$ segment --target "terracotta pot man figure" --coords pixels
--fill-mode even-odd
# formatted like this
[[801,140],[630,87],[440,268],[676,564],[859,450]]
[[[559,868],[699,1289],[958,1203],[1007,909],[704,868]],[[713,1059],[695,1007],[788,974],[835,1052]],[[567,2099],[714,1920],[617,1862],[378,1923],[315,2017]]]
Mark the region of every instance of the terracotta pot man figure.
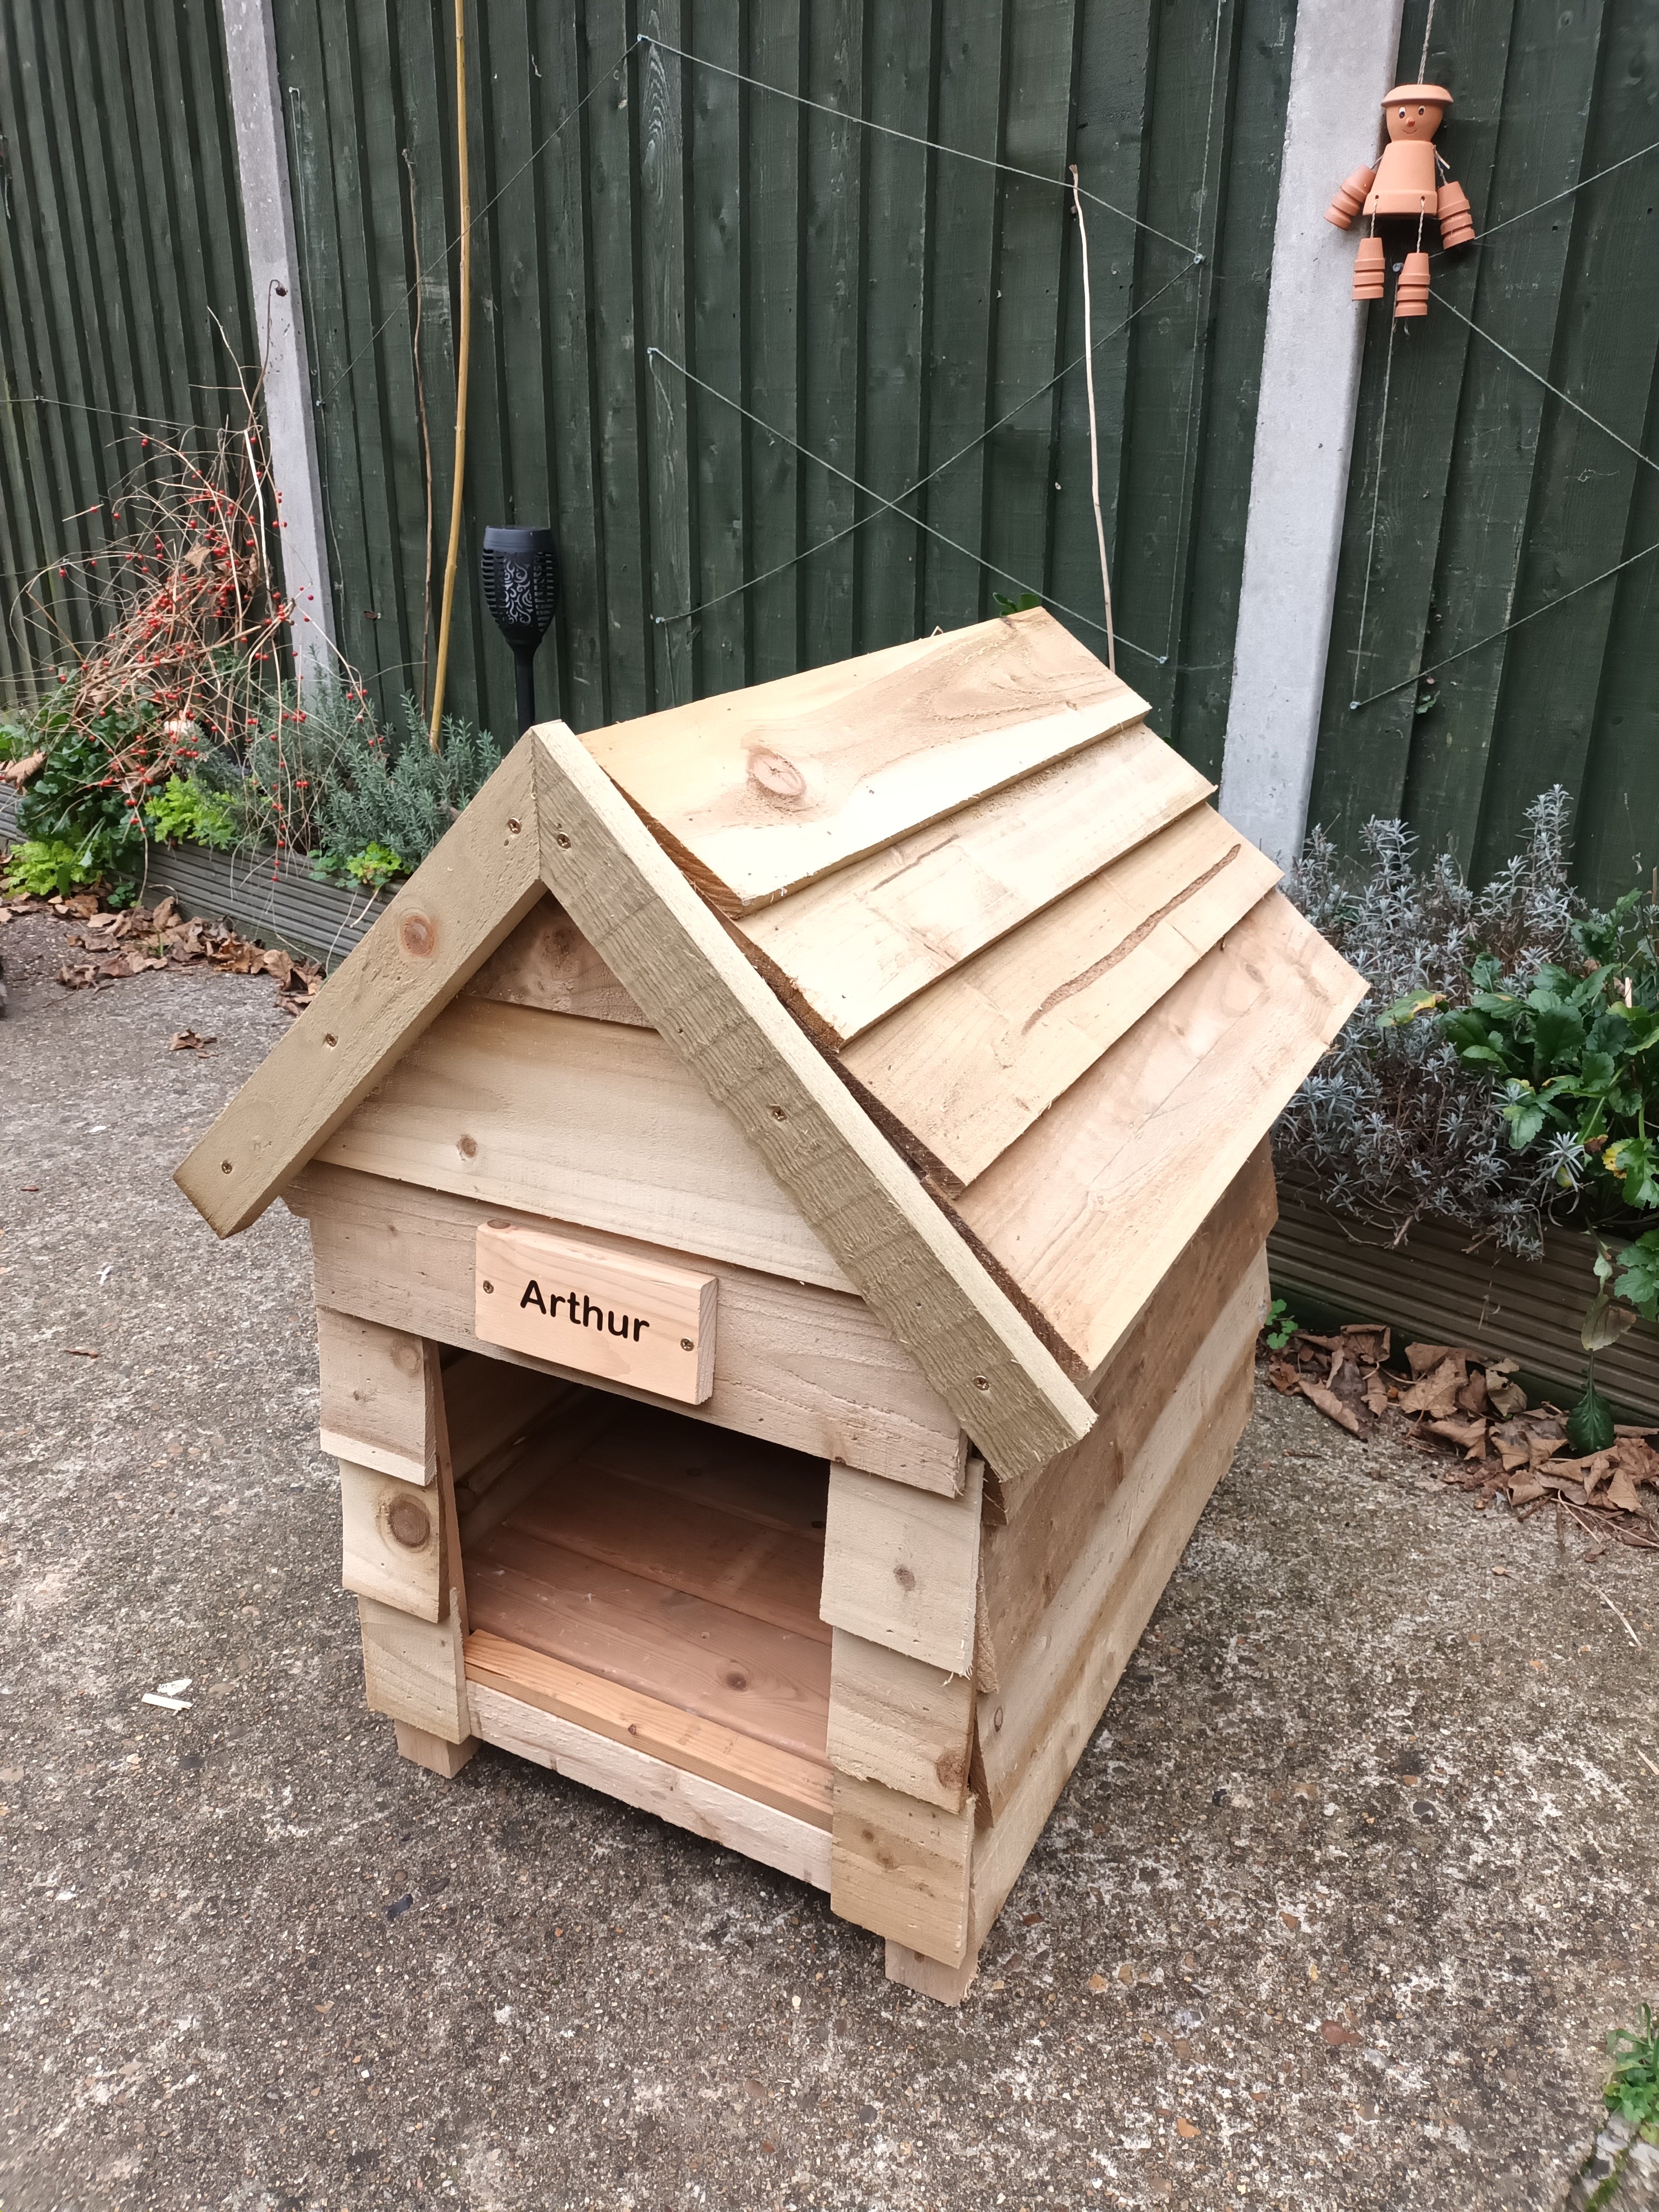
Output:
[[1432,143],[1452,97],[1443,86],[1411,83],[1392,88],[1383,104],[1389,141],[1376,167],[1358,169],[1346,179],[1326,213],[1326,221],[1346,231],[1362,211],[1372,218],[1371,234],[1362,240],[1356,261],[1352,296],[1361,302],[1384,297],[1386,266],[1384,242],[1376,231],[1378,220],[1401,232],[1409,224],[1410,242],[1396,283],[1395,314],[1397,320],[1426,316],[1430,280],[1429,256],[1423,245],[1425,224],[1431,219],[1439,222],[1442,246],[1448,249],[1470,243],[1475,234],[1467,194],[1449,179],[1449,166]]

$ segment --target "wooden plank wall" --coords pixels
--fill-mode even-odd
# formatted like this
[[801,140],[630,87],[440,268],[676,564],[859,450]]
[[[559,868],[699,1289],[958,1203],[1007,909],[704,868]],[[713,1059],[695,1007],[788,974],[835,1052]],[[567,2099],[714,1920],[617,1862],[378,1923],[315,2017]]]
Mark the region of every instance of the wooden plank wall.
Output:
[[[1659,659],[1650,644],[1659,611],[1659,551],[1418,684],[1413,678],[1659,542],[1659,471],[1607,436],[1449,312],[1431,304],[1429,318],[1395,340],[1389,371],[1389,319],[1371,309],[1311,814],[1352,850],[1368,816],[1406,816],[1431,850],[1449,847],[1477,877],[1490,873],[1519,848],[1524,810],[1539,791],[1559,781],[1579,797],[1576,862],[1587,890],[1611,897],[1659,858]],[[1482,230],[1503,224],[1488,242],[1433,263],[1438,295],[1634,447],[1659,456],[1659,158],[1652,153],[1536,213],[1527,213],[1659,139],[1659,16],[1645,0],[1596,0],[1565,13],[1539,0],[1443,0],[1435,15],[1427,75],[1455,95],[1440,139]],[[1401,78],[1417,78],[1427,0],[1407,0],[1399,64]],[[1404,684],[1356,713],[1349,703]]]
[[[830,106],[1057,179],[1078,158],[1085,185],[1205,258],[1095,207],[1090,219],[1097,334],[1144,310],[1097,355],[1107,520],[1116,556],[1124,677],[1153,702],[1157,726],[1213,774],[1224,723],[1293,0],[484,0],[469,13],[476,283],[466,536],[449,698],[502,733],[511,730],[512,663],[480,605],[472,558],[485,521],[555,522],[562,544],[567,604],[540,666],[541,702],[586,728],[986,617],[1021,578],[1096,620],[1101,613],[1080,372],[941,473],[921,496],[927,522],[1012,573],[996,576],[853,489],[848,476],[890,497],[952,457],[1082,351],[1081,263],[1063,191],[865,130],[634,43],[641,32]],[[276,15],[343,642],[390,701],[431,665],[423,394],[441,550],[450,498],[457,213],[449,0],[277,0]],[[649,355],[654,346],[750,410],[776,438]],[[769,571],[861,522],[800,565]],[[802,459],[793,436],[846,476]]]
[[60,582],[52,563],[100,556],[106,539],[98,508],[144,460],[143,436],[187,440],[241,416],[233,366],[257,359],[218,0],[0,0],[0,702],[20,706],[56,682],[54,657],[15,605],[20,591],[43,567],[55,618],[76,640],[94,635],[98,619],[73,570]]

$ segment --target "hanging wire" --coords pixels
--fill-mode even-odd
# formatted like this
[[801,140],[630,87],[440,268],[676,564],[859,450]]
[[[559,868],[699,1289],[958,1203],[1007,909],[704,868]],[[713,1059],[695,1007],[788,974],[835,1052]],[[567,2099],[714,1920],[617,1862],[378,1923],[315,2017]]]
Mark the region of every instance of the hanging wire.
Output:
[[[1026,180],[1056,187],[1064,194],[1069,188],[1065,178],[1055,178],[943,143],[931,140],[801,94],[684,50],[650,33],[641,33],[638,43],[653,46],[694,65],[861,129]],[[1158,240],[1201,258],[1198,247],[1173,236],[1115,204],[1085,190],[1084,198]]]
[[[503,196],[540,158],[584,109],[603,85],[615,78],[643,40],[641,36],[629,42],[610,70],[595,77],[588,90],[507,177],[446,246],[445,258],[460,246],[463,237],[470,234],[497,204]],[[392,322],[406,309],[418,286],[411,285],[367,337],[316,404],[319,410],[326,406],[362,358],[369,352]]]
[[[1659,151],[1658,139],[1554,194],[1492,225],[1477,234],[1469,243],[1479,246],[1499,232],[1576,195],[1632,163]],[[1443,247],[1436,249],[1436,258],[1449,249]]]
[[[659,347],[647,347],[647,359],[664,362],[690,383],[730,408],[771,437],[789,447],[845,483],[860,495],[877,501],[878,510],[896,512],[915,527],[961,555],[981,568],[1015,585],[1021,592],[1043,599],[1048,605],[1104,635],[1105,625],[1048,595],[1014,572],[994,562],[926,521],[899,508],[897,500],[887,498],[822,455],[812,451],[787,433],[771,425],[743,404],[698,376]],[[1158,665],[1164,659],[1119,633],[1116,641]],[[686,618],[698,608],[678,616],[653,615],[652,620],[659,625]],[[909,496],[919,485],[898,495],[899,500]],[[781,565],[793,566],[793,561]]]
[[1554,384],[1446,300],[1436,297],[1434,304],[1444,309],[1590,425],[1648,467],[1659,471],[1659,462],[1590,413],[1560,386]]
[[1357,711],[1417,685],[1458,661],[1509,635],[1512,631],[1549,613],[1583,592],[1592,589],[1659,551],[1658,540],[1499,629],[1434,663],[1362,699],[1351,702],[1350,711]]
[[[889,499],[871,490],[868,495],[878,501],[878,508],[766,570],[705,600],[669,614],[653,614],[652,619],[657,625],[687,622],[727,600],[773,579],[853,535],[883,512],[893,511],[925,531],[928,526],[902,510],[902,504],[969,455],[1057,386],[1086,358],[1081,355],[933,468]],[[1178,272],[1092,345],[1095,352],[1121,334],[1137,318],[1154,306],[1160,298],[1193,273],[1192,266]],[[796,442],[787,434],[772,428],[718,391],[714,395],[745,414],[769,434],[792,445]],[[817,459],[817,455],[808,453],[807,458]]]
[[[1357,711],[1422,681],[1444,666],[1508,635],[1510,630],[1534,619],[1613,575],[1658,548],[1648,548],[1491,634],[1443,660],[1365,697],[1351,699],[1350,712]],[[1659,471],[1659,462],[1590,413],[1562,388],[1551,382],[1446,300],[1431,294],[1435,306],[1445,309],[1591,426],[1647,467]],[[1377,521],[1376,495],[1374,492],[1371,526],[1354,665],[1354,690],[1358,688]],[[1389,377],[1385,368],[1382,422],[1386,428]],[[1376,492],[1380,492],[1382,438],[1379,432]],[[1389,356],[1391,360],[1394,331],[1391,325]]]
[[1437,0],[1430,0],[1425,27],[1417,80],[1420,82],[1425,82],[1431,38]]
[[1391,318],[1385,366],[1374,477],[1372,509],[1354,661],[1353,689],[1358,690],[1377,531],[1384,442],[1386,433],[1393,349],[1398,325],[1397,319]]

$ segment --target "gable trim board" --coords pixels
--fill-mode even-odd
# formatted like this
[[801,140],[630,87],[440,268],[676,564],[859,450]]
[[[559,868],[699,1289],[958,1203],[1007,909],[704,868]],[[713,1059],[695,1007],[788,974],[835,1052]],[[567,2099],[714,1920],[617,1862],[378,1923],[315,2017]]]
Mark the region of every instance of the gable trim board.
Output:
[[994,1464],[1029,1472],[1088,1431],[1094,1413],[1013,1302],[978,1261],[729,934],[587,750],[562,723],[532,732],[544,871],[550,889],[627,990],[726,1109],[854,1282]]
[[237,1233],[259,1217],[294,1173],[325,1143],[535,904],[542,891],[531,750],[521,740],[313,1000],[283,1036],[175,1172],[175,1181],[221,1237]]

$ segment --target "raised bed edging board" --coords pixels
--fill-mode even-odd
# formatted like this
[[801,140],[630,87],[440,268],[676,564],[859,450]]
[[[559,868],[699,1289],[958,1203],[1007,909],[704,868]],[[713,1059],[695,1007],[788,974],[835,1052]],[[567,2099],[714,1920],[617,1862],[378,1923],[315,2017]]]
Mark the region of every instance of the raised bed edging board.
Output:
[[[1541,1261],[1528,1261],[1485,1248],[1469,1253],[1467,1232],[1430,1222],[1413,1226],[1406,1246],[1390,1249],[1379,1232],[1340,1217],[1291,1177],[1280,1176],[1279,1221],[1267,1243],[1273,1288],[1299,1317],[1384,1322],[1413,1340],[1460,1345],[1518,1361],[1523,1382],[1545,1385],[1558,1403],[1571,1403],[1581,1390],[1586,1360],[1579,1337],[1583,1313],[1595,1291],[1593,1238],[1585,1231],[1548,1232]],[[1641,1322],[1617,1344],[1596,1356],[1597,1384],[1617,1408],[1644,1421],[1659,1422],[1659,1328]]]
[[[331,969],[351,951],[387,904],[387,895],[348,890],[312,879],[309,859],[268,851],[224,854],[192,845],[173,846],[147,841],[142,902],[150,905],[171,893],[183,915],[224,921],[250,939],[319,960]],[[9,789],[0,793],[0,840],[15,840],[16,796]]]

